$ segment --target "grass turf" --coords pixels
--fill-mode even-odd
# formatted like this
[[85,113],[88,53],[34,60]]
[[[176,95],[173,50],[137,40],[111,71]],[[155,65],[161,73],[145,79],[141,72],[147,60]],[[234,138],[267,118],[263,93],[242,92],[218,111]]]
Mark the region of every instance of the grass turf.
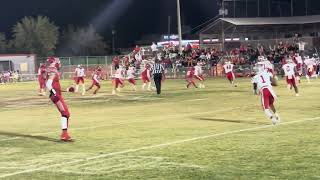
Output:
[[[59,113],[46,97],[35,96],[37,84],[33,82],[7,85],[0,85],[0,178],[9,179],[319,179],[320,157],[319,135],[320,107],[319,103],[320,95],[318,89],[320,85],[320,81],[315,81],[311,84],[302,83],[300,87],[301,97],[295,97],[293,92],[288,91],[283,80],[275,90],[279,97],[276,105],[282,118],[282,125],[272,127],[270,121],[266,119],[261,109],[259,97],[252,95],[250,80],[246,79],[239,79],[237,88],[231,87],[225,79],[215,79],[206,81],[207,88],[203,89],[186,89],[184,80],[167,80],[164,84],[163,94],[159,97],[152,92],[131,92],[129,87],[125,87],[124,91],[118,96],[111,96],[111,83],[105,81],[99,96],[93,96],[88,93],[85,97],[77,94],[64,94],[71,111],[71,134],[76,140],[72,143],[62,143],[58,141],[60,133]],[[70,82],[63,82],[65,88]]]

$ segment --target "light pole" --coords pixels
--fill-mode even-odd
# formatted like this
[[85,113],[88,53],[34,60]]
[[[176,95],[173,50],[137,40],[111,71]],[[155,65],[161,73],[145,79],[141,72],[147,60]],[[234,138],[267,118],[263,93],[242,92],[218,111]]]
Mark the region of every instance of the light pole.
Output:
[[112,29],[112,48],[113,56],[115,53],[115,49],[116,51],[115,44],[115,40],[116,30],[114,29]]
[[177,10],[178,26],[179,42],[179,53],[182,54],[182,34],[181,19],[181,13],[180,4],[180,0],[177,0]]

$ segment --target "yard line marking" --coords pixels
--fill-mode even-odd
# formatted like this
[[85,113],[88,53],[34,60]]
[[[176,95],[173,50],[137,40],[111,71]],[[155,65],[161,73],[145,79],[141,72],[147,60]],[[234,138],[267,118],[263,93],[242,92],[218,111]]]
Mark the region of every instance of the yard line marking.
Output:
[[[216,137],[233,134],[244,132],[253,131],[262,129],[266,129],[272,127],[277,127],[273,125],[266,125],[264,126],[260,126],[256,127],[237,130],[220,133],[203,136],[196,137],[188,139],[180,140],[156,145],[146,146],[140,148],[132,149],[104,154],[86,158],[84,158],[72,161],[61,163],[54,164],[37,168],[20,171],[0,175],[0,178],[4,178],[13,176],[23,174],[39,171],[44,170],[51,168],[68,165],[75,164],[88,161],[93,160],[119,155],[125,154],[146,150],[157,148],[160,148],[183,143],[195,141],[205,139]],[[293,121],[289,122],[285,122],[279,125],[280,126],[298,123],[309,121],[319,120],[320,118],[320,117],[315,117],[313,118],[309,118],[301,120]]]
[[[119,123],[115,124],[111,124],[96,126],[85,127],[75,128],[71,128],[70,131],[85,130],[101,128],[105,127],[109,127],[127,125],[137,123],[151,122],[155,122],[160,120],[164,118],[161,116],[154,118],[159,120],[153,120],[135,121]],[[242,107],[233,107],[235,108],[230,108],[222,109],[211,111],[202,112],[185,114],[175,114],[168,116],[166,116],[166,118],[183,117],[199,115],[207,114],[212,113],[217,113],[239,109]],[[47,132],[31,134],[30,136],[35,136],[46,135],[50,134],[57,133],[57,131],[53,131],[51,132]],[[0,142],[9,141],[18,139],[22,139],[22,137],[12,137],[10,138],[0,139]]]

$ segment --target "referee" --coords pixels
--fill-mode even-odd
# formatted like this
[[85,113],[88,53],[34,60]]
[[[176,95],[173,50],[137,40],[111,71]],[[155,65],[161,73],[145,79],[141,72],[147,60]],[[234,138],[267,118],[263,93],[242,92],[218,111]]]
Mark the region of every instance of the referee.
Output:
[[159,59],[155,59],[155,64],[151,67],[153,68],[151,68],[154,79],[155,84],[157,91],[158,96],[160,93],[161,95],[161,86],[162,76],[164,72],[164,68],[160,63]]

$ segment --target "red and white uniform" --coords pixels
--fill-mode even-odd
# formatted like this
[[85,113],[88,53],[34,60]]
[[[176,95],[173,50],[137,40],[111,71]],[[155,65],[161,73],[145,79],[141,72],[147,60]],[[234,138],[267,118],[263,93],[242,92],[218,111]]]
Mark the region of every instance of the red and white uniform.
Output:
[[77,85],[80,84],[80,81],[83,85],[84,84],[85,72],[84,68],[80,67],[79,67],[75,69],[75,81]]
[[224,70],[225,73],[227,78],[229,81],[233,81],[235,78],[235,76],[233,72],[234,65],[230,63],[228,63],[223,66]]
[[189,68],[186,74],[186,80],[189,81],[193,81],[193,78],[195,73],[195,69],[193,68]]
[[92,77],[92,86],[97,86],[98,88],[102,87],[100,85],[100,80],[102,79],[101,76],[101,71],[95,71]]
[[115,76],[114,84],[115,82],[115,87],[118,88],[120,84],[121,86],[125,85],[123,84],[124,74],[125,72],[121,66],[118,70],[117,68],[114,78]]
[[265,69],[266,70],[271,73],[274,74],[274,67],[272,63],[268,60],[262,61],[263,64]]
[[135,71],[134,67],[129,67],[129,69],[127,71],[127,78],[128,82],[134,85],[136,85],[135,76]]
[[300,77],[302,74],[302,69],[303,61],[301,56],[297,56],[295,57],[296,69],[299,74]]
[[41,89],[45,89],[46,83],[47,74],[46,71],[46,67],[42,65],[38,70],[38,80],[40,88]]
[[265,71],[259,73],[253,77],[252,82],[257,84],[257,87],[260,92],[261,96],[261,100],[262,106],[264,109],[269,109],[270,107],[271,104],[272,106],[274,102],[277,98],[277,97],[272,88],[271,82],[271,78],[273,77],[272,73]]
[[284,65],[283,65],[282,69],[284,70],[285,76],[286,76],[287,84],[291,86],[295,86],[296,84],[296,80],[295,73],[296,65],[293,63],[288,63]]
[[205,80],[203,76],[203,72],[204,73],[201,66],[199,65],[197,65],[193,68],[195,68],[194,73],[194,77],[200,81],[204,81]]
[[304,63],[305,63],[307,70],[307,76],[312,77],[314,75],[315,71],[316,63],[314,58],[308,58],[310,59],[306,59]]
[[66,104],[63,97],[62,98],[62,93],[60,84],[59,79],[60,81],[60,74],[57,69],[58,68],[52,67],[48,67],[46,71],[47,71],[48,78],[49,77],[54,76],[54,78],[52,82],[52,89],[54,89],[56,93],[56,95],[54,95],[50,96],[51,101],[55,104],[59,111],[62,117],[69,119],[70,115],[70,113]]
[[146,68],[142,71],[141,76],[143,83],[149,83],[150,81],[151,74],[150,76],[151,72],[151,66],[148,64],[146,64],[145,67]]

